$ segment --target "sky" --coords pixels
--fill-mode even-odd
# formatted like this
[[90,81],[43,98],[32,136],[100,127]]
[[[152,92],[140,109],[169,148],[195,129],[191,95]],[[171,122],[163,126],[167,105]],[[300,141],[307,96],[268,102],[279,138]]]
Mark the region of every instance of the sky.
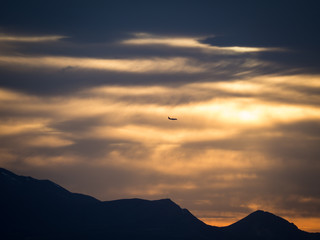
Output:
[[[232,223],[259,209],[272,212],[293,222],[301,229],[320,232],[320,56],[320,20],[316,1],[203,1],[80,1],[11,1],[2,2],[0,18],[0,166],[19,174],[53,181],[71,191],[91,195],[103,201],[127,198],[159,199],[169,198],[208,224],[224,226]],[[168,120],[167,116],[179,118],[176,122]]]

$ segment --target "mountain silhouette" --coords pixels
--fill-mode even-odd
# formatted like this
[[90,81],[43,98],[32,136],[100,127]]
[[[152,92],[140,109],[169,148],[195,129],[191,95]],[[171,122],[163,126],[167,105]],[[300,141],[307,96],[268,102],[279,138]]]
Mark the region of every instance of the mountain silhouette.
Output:
[[0,191],[1,195],[0,202],[0,227],[0,239],[16,240],[25,239],[43,240],[60,239],[98,239],[156,239],[168,239],[177,240],[198,239],[227,240],[236,239],[275,240],[279,239],[306,240],[313,240],[320,239],[320,233],[308,233],[300,230],[293,224],[279,217],[265,211],[257,211],[237,222],[227,227],[216,227],[207,225],[191,214],[187,209],[183,209],[169,199],[154,200],[154,201],[139,199],[126,199],[110,201],[100,201],[87,195],[72,193],[58,185],[48,180],[38,180],[31,177],[20,176],[0,167]]
[[289,222],[286,220],[271,213],[259,210],[250,214],[246,217],[235,223],[227,227],[223,230],[227,236],[231,239],[263,240],[272,239],[319,239],[320,234],[312,234],[299,230],[294,224]]

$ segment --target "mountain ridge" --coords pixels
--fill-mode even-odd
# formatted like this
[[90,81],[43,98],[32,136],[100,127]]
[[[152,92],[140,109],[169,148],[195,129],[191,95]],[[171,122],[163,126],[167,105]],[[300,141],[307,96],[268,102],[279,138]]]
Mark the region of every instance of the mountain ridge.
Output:
[[170,199],[148,200],[136,198],[107,201],[101,201],[90,196],[71,192],[49,180],[40,180],[30,177],[20,176],[0,167],[0,208],[1,214],[0,219],[3,223],[1,231],[2,239],[83,239],[149,239],[215,239],[219,240],[244,239],[267,240],[272,239],[313,240],[320,239],[320,233],[309,233],[300,230],[292,223],[271,213],[260,210],[253,212],[246,217],[226,227],[217,227],[208,225],[197,218],[188,210],[182,208]]

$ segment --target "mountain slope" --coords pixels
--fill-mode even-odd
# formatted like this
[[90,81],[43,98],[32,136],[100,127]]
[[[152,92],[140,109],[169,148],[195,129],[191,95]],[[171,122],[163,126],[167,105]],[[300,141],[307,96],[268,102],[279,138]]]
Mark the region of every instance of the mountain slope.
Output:
[[209,226],[196,218],[187,209],[183,209],[169,199],[165,199],[152,201],[140,199],[126,199],[102,202],[92,197],[80,194],[72,193],[48,180],[39,180],[29,177],[19,176],[0,167],[0,223],[0,239],[39,239],[43,240],[60,239],[75,239],[79,240],[92,239],[141,239],[164,239],[181,240],[192,239],[203,240],[207,239],[222,240],[236,239],[275,240],[279,239],[304,240],[320,240],[320,235],[307,233],[300,230],[293,224],[270,213],[259,211],[253,213],[241,220],[227,227],[222,228]]
[[52,182],[48,180],[39,180],[29,177],[19,176],[4,169],[0,169],[0,190],[1,194],[0,203],[0,208],[1,212],[0,219],[7,235],[14,234],[17,239],[23,239],[24,235],[28,236],[34,234],[45,235],[49,232],[66,231],[64,230],[80,224],[83,219],[90,214],[96,212],[101,204],[100,202],[92,197],[80,194],[72,193]]
[[299,230],[294,224],[289,222],[286,220],[271,213],[259,210],[252,213],[246,217],[235,223],[223,229],[223,231],[228,238],[229,239],[233,239],[262,240],[273,239],[275,240],[280,239],[300,239],[298,240],[307,239],[313,239],[314,236],[316,240],[317,238],[316,234],[312,234]]

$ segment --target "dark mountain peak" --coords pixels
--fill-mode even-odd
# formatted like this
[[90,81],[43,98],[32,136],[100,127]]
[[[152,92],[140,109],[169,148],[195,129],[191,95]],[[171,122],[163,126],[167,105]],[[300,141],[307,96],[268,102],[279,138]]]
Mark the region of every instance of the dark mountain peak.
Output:
[[257,210],[248,215],[249,216],[253,216],[260,217],[258,216],[263,217],[277,217],[277,216],[267,211],[261,210]]
[[169,198],[164,198],[166,199],[153,200],[156,201],[169,204],[177,204],[174,202]]
[[278,220],[283,219],[267,211],[260,210],[256,210],[258,211],[255,211],[251,213],[246,217],[245,218],[245,219],[250,220],[257,220],[270,219],[274,220],[276,219]]
[[269,212],[261,210],[256,210],[258,211],[253,212],[243,219],[243,221],[247,221],[249,223],[253,223],[266,226],[275,226],[275,225],[279,226],[295,230],[299,229],[292,223],[291,223],[284,219]]
[[250,226],[250,228],[253,227],[265,227],[263,228],[270,227],[274,228],[273,227],[285,229],[297,230],[298,228],[292,223],[291,223],[284,219],[269,212],[261,210],[257,210],[246,217],[235,223],[229,226],[232,228],[239,228],[237,227],[245,228]]
[[[246,217],[235,223],[225,228],[224,231],[228,233],[235,239],[302,239],[307,239],[306,232],[299,230],[295,225],[280,217],[268,212],[262,210],[258,210],[250,214]],[[237,235],[243,237],[241,238],[234,237]]]
[[149,228],[155,229],[168,228],[175,226],[174,228],[179,231],[186,228],[195,229],[203,229],[209,227],[201,221],[195,217],[187,210],[182,208],[170,199],[148,200],[134,198],[132,199],[125,199],[109,201],[103,202],[106,211],[109,215],[113,216],[112,219],[117,219],[125,225],[132,226],[145,226]]
[[153,200],[154,205],[155,204],[158,204],[160,206],[165,206],[170,207],[177,208],[181,209],[179,205],[178,205],[173,201],[171,199],[167,198],[168,199]]
[[253,212],[249,215],[255,214],[260,215],[261,213],[261,215],[265,214],[269,214],[269,212],[262,210],[257,210]]
[[125,199],[109,201],[104,202],[105,206],[106,206],[110,208],[121,208],[121,211],[136,213],[134,212],[140,212],[149,217],[153,216],[155,217],[159,215],[172,215],[179,214],[183,211],[182,210],[178,205],[171,200],[169,199],[151,200],[147,200],[136,198],[132,198],[134,199]]
[[168,202],[176,204],[173,202],[175,201],[173,201],[169,198],[165,198],[163,199],[159,199],[158,201]]
[[112,206],[119,206],[124,207],[129,209],[132,208],[148,208],[157,209],[161,208],[170,209],[176,209],[181,210],[181,208],[174,202],[170,199],[150,200],[141,199],[137,198],[133,198],[131,199],[124,199],[108,201],[103,202],[107,205]]

